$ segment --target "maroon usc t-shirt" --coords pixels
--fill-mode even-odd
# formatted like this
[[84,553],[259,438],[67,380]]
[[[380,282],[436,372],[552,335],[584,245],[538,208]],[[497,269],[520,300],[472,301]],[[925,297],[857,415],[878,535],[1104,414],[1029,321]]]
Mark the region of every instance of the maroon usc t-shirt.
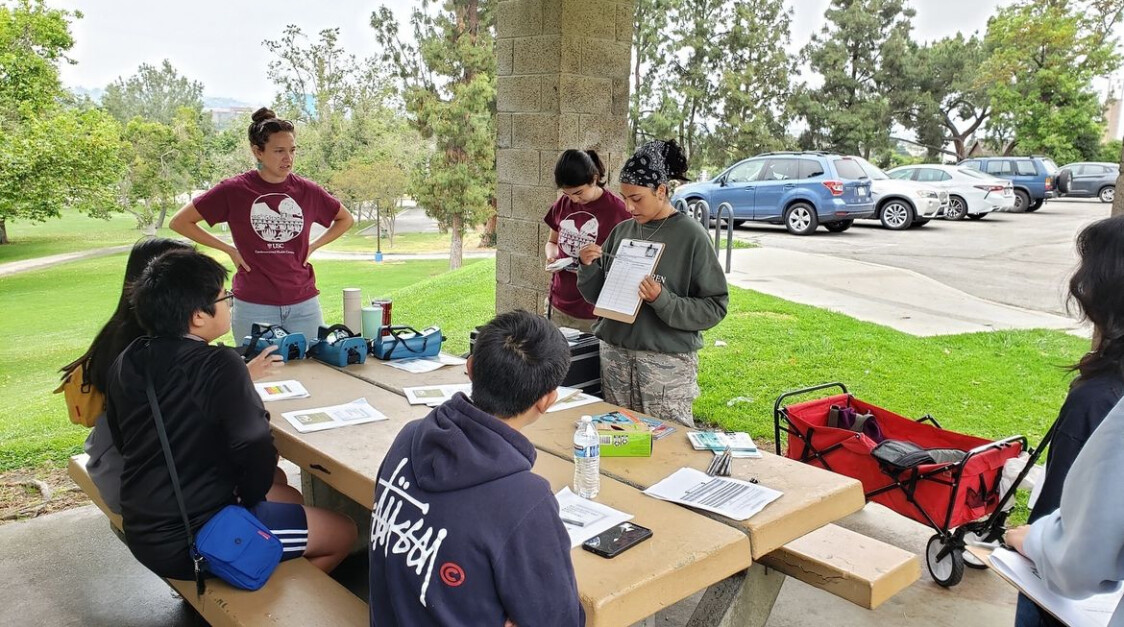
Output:
[[304,264],[308,256],[311,224],[315,222],[329,227],[342,204],[315,183],[292,173],[281,183],[268,183],[254,170],[223,181],[194,200],[193,204],[209,225],[228,223],[235,246],[252,271],[237,269],[232,282],[233,291],[238,300],[265,305],[286,306],[301,302],[317,295],[314,271],[311,264]]
[[[630,217],[623,200],[606,189],[598,200],[584,205],[574,202],[564,195],[557,200],[544,218],[544,222],[558,233],[558,246],[562,255],[578,259],[580,248],[591,243],[602,244],[616,225]],[[584,300],[576,286],[576,265],[569,269],[554,273],[551,288],[551,300],[552,306],[573,317],[585,319],[595,318],[594,305]]]

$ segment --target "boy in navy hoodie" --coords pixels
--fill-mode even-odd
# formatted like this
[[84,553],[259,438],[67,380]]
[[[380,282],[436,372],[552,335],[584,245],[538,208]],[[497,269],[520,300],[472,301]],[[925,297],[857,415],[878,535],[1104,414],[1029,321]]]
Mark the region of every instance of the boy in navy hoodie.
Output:
[[562,334],[547,320],[523,310],[499,315],[479,331],[467,371],[473,383],[471,399],[461,394],[402,429],[380,467],[370,537],[370,606],[372,626],[502,626],[505,622],[524,627],[585,625],[570,556],[570,543],[548,482],[531,471],[537,452],[520,430],[536,421],[557,398],[556,389],[569,369],[570,350]]

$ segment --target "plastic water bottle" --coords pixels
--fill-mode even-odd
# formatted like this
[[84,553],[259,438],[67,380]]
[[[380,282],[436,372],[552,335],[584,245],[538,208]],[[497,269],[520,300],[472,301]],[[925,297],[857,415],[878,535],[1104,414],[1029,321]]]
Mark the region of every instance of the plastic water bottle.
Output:
[[600,455],[599,437],[590,415],[583,415],[573,438],[574,446],[574,470],[573,491],[582,498],[592,499],[599,493],[600,483],[599,465]]

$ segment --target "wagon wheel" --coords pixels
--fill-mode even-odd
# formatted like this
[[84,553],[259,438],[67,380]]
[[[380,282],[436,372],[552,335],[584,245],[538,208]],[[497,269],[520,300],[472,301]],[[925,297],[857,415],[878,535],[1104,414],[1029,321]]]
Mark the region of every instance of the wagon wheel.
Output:
[[[965,566],[973,569],[986,570],[989,566],[966,549],[961,552],[964,559]],[[956,535],[961,537],[964,545],[983,543],[983,537],[978,533],[971,531],[965,531],[963,527],[958,529]]]
[[964,547],[952,537],[943,537],[939,534],[934,534],[927,543],[926,552],[926,563],[929,571],[935,582],[943,587],[951,587],[956,585],[962,580],[965,564],[962,552]]

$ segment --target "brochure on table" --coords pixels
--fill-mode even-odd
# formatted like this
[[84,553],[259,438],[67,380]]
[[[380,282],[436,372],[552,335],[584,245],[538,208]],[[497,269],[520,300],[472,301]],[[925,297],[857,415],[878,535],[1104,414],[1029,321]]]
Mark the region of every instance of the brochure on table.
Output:
[[580,497],[568,487],[564,487],[555,495],[558,501],[561,519],[570,537],[571,543],[571,548],[576,548],[589,539],[611,528],[620,523],[630,520],[633,516],[594,501]]
[[1122,598],[1124,590],[1119,590],[1113,593],[1099,594],[1080,600],[1071,599],[1053,592],[1039,576],[1033,562],[1014,551],[997,547],[990,556],[989,560],[993,569],[1048,612],[1071,627],[1102,627],[1107,625]]
[[408,401],[412,405],[425,405],[431,407],[435,407],[452,398],[458,391],[467,394],[471,394],[471,383],[466,384],[457,384],[426,386],[408,387],[403,389]]
[[720,456],[728,447],[731,452],[731,456],[737,458],[761,458],[761,454],[749,435],[744,432],[687,431],[687,435],[692,446],[696,450],[709,450]]
[[349,403],[333,406],[298,410],[282,413],[283,417],[295,428],[302,433],[313,432],[378,421],[387,420],[386,416],[371,406],[365,398],[361,398]]
[[308,398],[310,395],[300,382],[295,380],[288,380],[284,381],[260,382],[254,382],[254,388],[257,391],[263,402],[286,400],[302,398]]
[[381,362],[386,366],[417,374],[428,373],[449,365],[462,365],[466,364],[467,360],[463,358],[457,357],[443,353],[441,353],[434,357],[424,358],[417,358],[397,359]]
[[725,477],[712,477],[701,471],[691,468],[681,468],[668,477],[645,490],[644,493],[653,497],[712,512],[740,521],[746,520],[763,509],[767,505],[781,496],[781,492],[762,486],[737,479]]

